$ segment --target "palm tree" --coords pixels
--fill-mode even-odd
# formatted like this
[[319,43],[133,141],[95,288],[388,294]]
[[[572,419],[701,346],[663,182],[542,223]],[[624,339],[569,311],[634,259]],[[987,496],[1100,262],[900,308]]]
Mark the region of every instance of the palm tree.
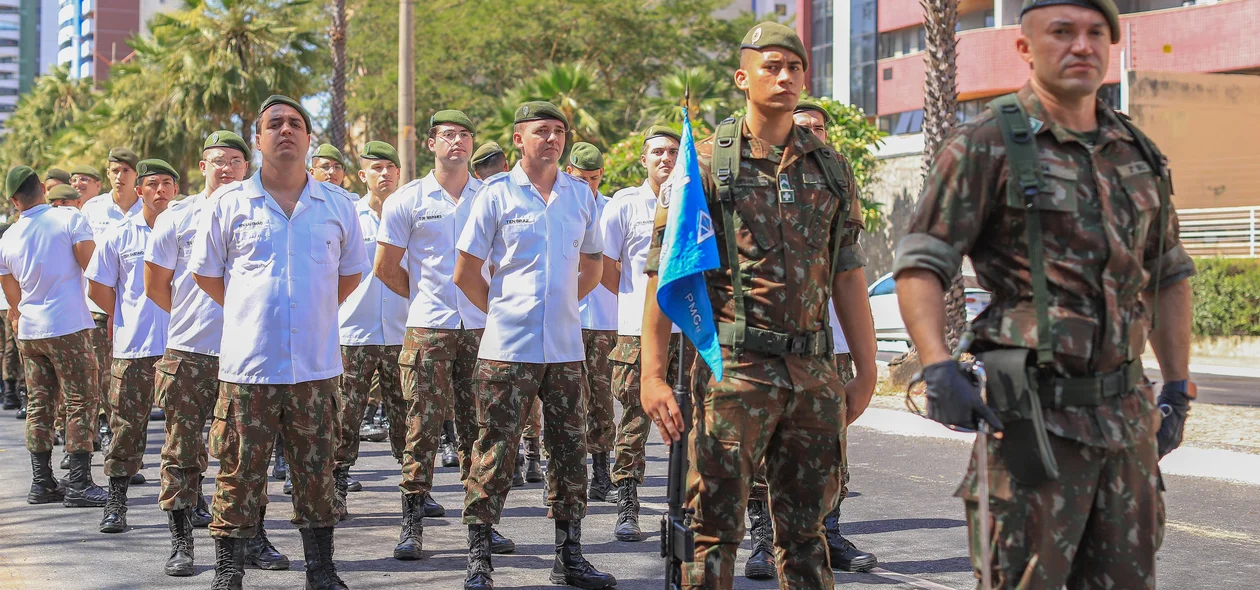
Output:
[[728,111],[732,100],[733,87],[728,77],[716,75],[713,70],[702,67],[681,68],[659,80],[660,96],[647,98],[648,105],[643,110],[640,126],[653,122],[665,122],[681,124],[683,115],[682,105],[686,88],[690,85],[690,99],[687,104],[687,111],[693,120],[708,119]]
[[37,78],[33,87],[28,93],[20,98],[15,111],[6,124],[9,132],[0,148],[0,159],[5,169],[18,165],[29,165],[39,170],[50,165],[68,162],[61,159],[54,146],[53,136],[70,125],[92,106],[99,94],[93,91],[91,79],[75,79],[70,77],[68,67],[60,66]]
[[332,81],[329,132],[330,143],[342,150],[346,150],[345,133],[346,95],[346,0],[334,0],[332,25],[330,29],[330,37],[332,52]]
[[543,100],[551,102],[569,119],[572,141],[586,141],[604,147],[600,121],[594,113],[605,111],[608,101],[599,98],[595,72],[584,64],[549,64],[507,94],[518,101]]

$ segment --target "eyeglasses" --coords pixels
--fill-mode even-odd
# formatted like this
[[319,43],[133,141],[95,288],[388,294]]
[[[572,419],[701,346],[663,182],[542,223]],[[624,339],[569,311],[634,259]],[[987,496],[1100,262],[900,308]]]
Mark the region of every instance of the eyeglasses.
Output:
[[241,167],[246,164],[245,160],[241,158],[233,158],[229,160],[217,158],[206,162],[211,167],[218,169],[232,169]]
[[451,142],[460,141],[473,138],[474,134],[467,131],[449,131],[444,131],[437,134],[438,137],[446,141]]
[[323,163],[315,167],[318,169],[323,171],[327,173],[331,173],[335,171],[343,171],[344,167],[340,164],[336,163]]

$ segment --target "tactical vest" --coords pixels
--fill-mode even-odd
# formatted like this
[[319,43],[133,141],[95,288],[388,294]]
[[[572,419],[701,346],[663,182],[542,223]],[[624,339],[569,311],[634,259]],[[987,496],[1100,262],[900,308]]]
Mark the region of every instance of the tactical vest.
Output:
[[[720,208],[735,309],[735,323],[718,323],[720,343],[731,347],[734,354],[739,356],[745,348],[772,355],[799,354],[810,356],[831,355],[833,343],[829,325],[819,332],[793,336],[746,326],[745,299],[748,294],[744,284],[735,235],[735,200],[744,197],[732,188],[740,171],[742,118],[731,117],[720,122],[716,130],[709,175],[716,188]],[[850,212],[850,188],[845,180],[846,176],[834,150],[828,147],[810,151],[823,174],[824,180],[830,192],[840,200],[833,227],[833,235],[838,235]],[[833,275],[839,262],[839,240],[833,246],[831,261]],[[829,297],[831,284],[825,286]]]

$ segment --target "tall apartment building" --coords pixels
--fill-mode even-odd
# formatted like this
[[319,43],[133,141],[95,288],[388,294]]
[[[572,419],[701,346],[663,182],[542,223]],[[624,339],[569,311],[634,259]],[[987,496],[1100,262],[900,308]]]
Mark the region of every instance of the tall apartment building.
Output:
[[22,20],[20,0],[0,0],[0,129],[12,113],[21,92],[20,79],[22,44]]

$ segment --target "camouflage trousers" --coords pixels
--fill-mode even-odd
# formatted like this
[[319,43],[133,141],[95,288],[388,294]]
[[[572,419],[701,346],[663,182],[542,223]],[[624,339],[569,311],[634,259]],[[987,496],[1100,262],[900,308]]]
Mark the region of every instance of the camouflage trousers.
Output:
[[405,423],[406,409],[399,383],[399,369],[398,360],[401,346],[378,345],[341,346],[344,371],[340,381],[340,398],[341,426],[335,453],[336,468],[347,468],[357,463],[360,442],[359,435],[360,425],[373,383],[377,381],[380,398],[390,423],[389,434],[392,449],[397,459],[401,459],[405,446],[405,430],[400,425]]
[[[640,336],[619,335],[615,346],[609,355],[611,363],[612,387],[613,394],[622,405],[622,415],[618,425],[611,476],[611,480],[614,485],[629,478],[639,485],[643,484],[646,462],[646,444],[651,432],[651,421],[643,410],[640,398],[641,387]],[[670,345],[670,366],[667,370],[669,382],[673,383],[677,373],[677,349],[679,341],[678,335],[673,335]]]
[[[105,314],[91,313],[95,326],[90,333],[92,348],[96,360],[95,365],[97,369],[97,385],[100,389],[99,394],[100,399],[104,402],[108,399],[108,390],[111,385],[110,370],[112,359],[112,341],[109,330],[110,316]],[[99,414],[108,421],[110,416],[110,409],[108,403],[100,403]]]
[[110,408],[110,428],[113,433],[113,440],[105,455],[104,474],[108,477],[132,476],[143,467],[143,458],[147,442],[147,429],[155,395],[155,365],[163,357],[146,357],[134,359],[113,359],[108,404]]
[[582,362],[542,364],[482,360],[478,361],[476,377],[484,426],[474,447],[472,471],[465,482],[466,494],[463,524],[498,524],[511,482],[517,450],[522,432],[524,411],[537,398],[541,398],[546,435],[543,440],[551,458],[547,472],[549,517],[558,520],[574,520],[583,518],[586,511],[587,472],[585,462],[586,436],[585,377]]
[[250,538],[257,532],[259,508],[266,493],[267,471],[277,433],[283,434],[284,451],[293,485],[294,525],[300,528],[322,528],[334,526],[339,521],[333,474],[336,436],[329,436],[340,428],[338,377],[289,385],[241,384],[221,382],[210,434],[210,453],[221,461],[212,506],[211,535],[217,537]]
[[461,478],[465,479],[472,462],[472,446],[480,429],[473,377],[482,330],[436,329],[409,327],[397,363],[401,371],[404,395],[409,402],[406,417],[406,434],[400,490],[405,494],[421,494],[431,491],[435,457],[442,433],[442,423],[454,407],[461,466]]
[[775,530],[774,549],[780,589],[828,589],[834,586],[822,521],[834,507],[840,484],[839,469],[842,453],[843,421],[836,419],[845,412],[844,390],[838,379],[816,388],[799,391],[741,379],[729,372],[722,382],[713,381],[703,362],[696,362],[695,413],[689,441],[690,462],[687,478],[687,507],[694,509],[695,561],[684,565],[682,582],[685,588],[726,589],[733,587],[736,552],[745,534],[745,512],[755,472],[764,459],[769,483],[770,512]]
[[[1156,553],[1162,542],[1165,519],[1162,478],[1159,473],[1156,443],[1153,436],[1130,448],[1114,451],[1086,445],[1050,434],[1050,446],[1059,468],[1059,479],[1032,488],[1015,481],[998,454],[1003,441],[988,437],[990,487],[992,574],[995,588],[1025,590],[1049,588],[1101,588],[1154,589],[1156,585]],[[979,498],[977,460],[974,450],[968,472],[956,495],[964,499],[968,524],[972,565],[977,578],[981,569],[978,520]]]
[[95,418],[100,401],[95,368],[92,360],[89,330],[81,331],[58,337],[17,341],[24,364],[24,371],[28,392],[26,428],[26,448],[32,452],[52,451],[54,444],[54,424],[57,407],[56,392],[60,390],[66,410],[65,452],[69,453],[92,452],[93,446]]
[[609,452],[613,450],[616,435],[615,416],[611,384],[611,366],[609,355],[617,341],[617,335],[615,330],[603,331],[583,329],[582,333],[586,357],[587,395],[586,405],[588,413],[587,432],[587,453]]
[[207,467],[208,460],[203,431],[212,414],[218,394],[219,382],[217,377],[219,368],[218,356],[168,349],[156,366],[156,401],[165,413],[165,441],[161,451],[161,488],[158,507],[166,512],[196,507],[201,478]]
[[525,438],[540,438],[542,431],[542,413],[541,398],[536,398],[525,417],[525,423],[522,435]]
[[[840,467],[841,473],[841,485],[836,503],[837,507],[842,504],[848,493],[848,485],[850,478],[847,461],[847,429],[841,433],[841,441],[842,451]],[[754,478],[754,482],[750,495],[750,500],[757,500],[764,501],[768,499],[768,491],[766,479],[766,468],[764,462]],[[853,379],[855,375],[851,355],[847,353],[842,353],[835,356],[837,368],[841,384],[846,383]]]
[[3,362],[2,379],[7,380],[19,381],[24,379],[24,375],[21,358],[18,351],[15,331],[12,329],[12,325],[3,314],[0,314],[0,336],[3,340],[0,344],[0,358]]

